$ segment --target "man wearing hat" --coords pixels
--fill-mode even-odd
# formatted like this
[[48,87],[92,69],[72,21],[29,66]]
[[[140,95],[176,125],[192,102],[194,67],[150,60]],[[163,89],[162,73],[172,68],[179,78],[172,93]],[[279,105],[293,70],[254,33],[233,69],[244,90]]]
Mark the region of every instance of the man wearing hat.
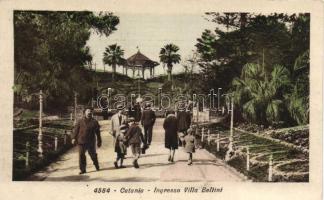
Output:
[[[118,105],[117,107],[117,111],[119,111],[111,117],[111,129],[113,137],[116,138],[117,134],[119,134],[120,128],[120,126],[126,122],[126,116],[122,113],[123,109],[123,107],[122,105]],[[114,139],[114,143],[115,145],[115,141]]]
[[97,142],[97,148],[101,147],[102,142],[100,132],[100,127],[98,121],[93,118],[92,115],[92,108],[89,107],[84,109],[84,117],[78,121],[74,129],[74,131],[71,137],[72,139],[72,143],[78,145],[79,153],[79,161],[80,173],[78,174],[82,174],[86,173],[86,158],[85,154],[87,150],[89,154],[97,171],[99,170],[99,165],[96,150],[96,140]]
[[152,131],[156,118],[155,113],[151,108],[151,104],[146,102],[145,109],[142,114],[141,119],[141,123],[144,128],[144,138],[145,144],[150,145],[152,140]]

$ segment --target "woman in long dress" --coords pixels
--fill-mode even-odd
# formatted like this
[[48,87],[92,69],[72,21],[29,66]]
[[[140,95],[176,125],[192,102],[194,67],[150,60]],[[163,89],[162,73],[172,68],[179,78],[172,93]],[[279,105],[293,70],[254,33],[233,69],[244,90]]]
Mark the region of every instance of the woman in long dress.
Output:
[[167,112],[167,116],[165,119],[163,125],[164,130],[165,128],[165,148],[168,148],[169,150],[169,154],[168,161],[170,162],[174,162],[174,160],[175,150],[178,149],[178,138],[177,134],[178,128],[178,122],[174,111],[169,111]]

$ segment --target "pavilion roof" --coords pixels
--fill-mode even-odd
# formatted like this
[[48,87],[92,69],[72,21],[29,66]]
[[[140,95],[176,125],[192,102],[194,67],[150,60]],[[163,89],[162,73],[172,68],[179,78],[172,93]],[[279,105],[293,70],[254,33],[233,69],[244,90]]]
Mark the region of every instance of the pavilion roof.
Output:
[[127,64],[130,66],[145,67],[152,68],[158,65],[159,65],[159,63],[148,58],[148,57],[144,55],[139,51],[137,53],[131,56],[127,59]]

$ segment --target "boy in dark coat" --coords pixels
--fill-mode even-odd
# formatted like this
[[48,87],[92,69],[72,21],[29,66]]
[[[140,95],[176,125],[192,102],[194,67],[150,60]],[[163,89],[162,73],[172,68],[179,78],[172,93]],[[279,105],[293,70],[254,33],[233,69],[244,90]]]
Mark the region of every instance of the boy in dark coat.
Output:
[[[114,163],[115,168],[125,168],[125,166],[123,166],[123,161],[126,153],[127,147],[125,144],[126,140],[125,135],[127,131],[128,127],[128,124],[123,124],[120,126],[120,130],[117,136],[116,135],[115,150],[116,154],[117,152],[117,157],[115,162]],[[118,166],[118,162],[120,159],[120,166]]]
[[129,118],[129,121],[132,123],[129,128],[125,136],[126,140],[126,142],[131,148],[132,152],[134,156],[133,164],[135,168],[139,168],[138,161],[141,151],[141,144],[143,143],[145,147],[145,143],[146,144],[143,136],[141,128],[138,125],[134,118]]

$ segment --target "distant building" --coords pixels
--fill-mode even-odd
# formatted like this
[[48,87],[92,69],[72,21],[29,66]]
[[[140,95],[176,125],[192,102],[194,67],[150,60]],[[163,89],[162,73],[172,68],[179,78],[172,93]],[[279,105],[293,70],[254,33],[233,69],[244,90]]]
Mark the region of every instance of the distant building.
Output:
[[154,68],[159,65],[159,63],[150,59],[147,56],[143,55],[138,49],[138,52],[127,59],[123,67],[123,73],[124,75],[128,75],[128,70],[131,69],[133,73],[132,76],[134,79],[135,75],[135,70],[137,70],[137,75],[140,76],[140,72],[142,72],[142,78],[144,78],[144,74],[145,70],[149,70],[150,72],[150,76],[151,78],[154,77],[154,73],[155,69]]

